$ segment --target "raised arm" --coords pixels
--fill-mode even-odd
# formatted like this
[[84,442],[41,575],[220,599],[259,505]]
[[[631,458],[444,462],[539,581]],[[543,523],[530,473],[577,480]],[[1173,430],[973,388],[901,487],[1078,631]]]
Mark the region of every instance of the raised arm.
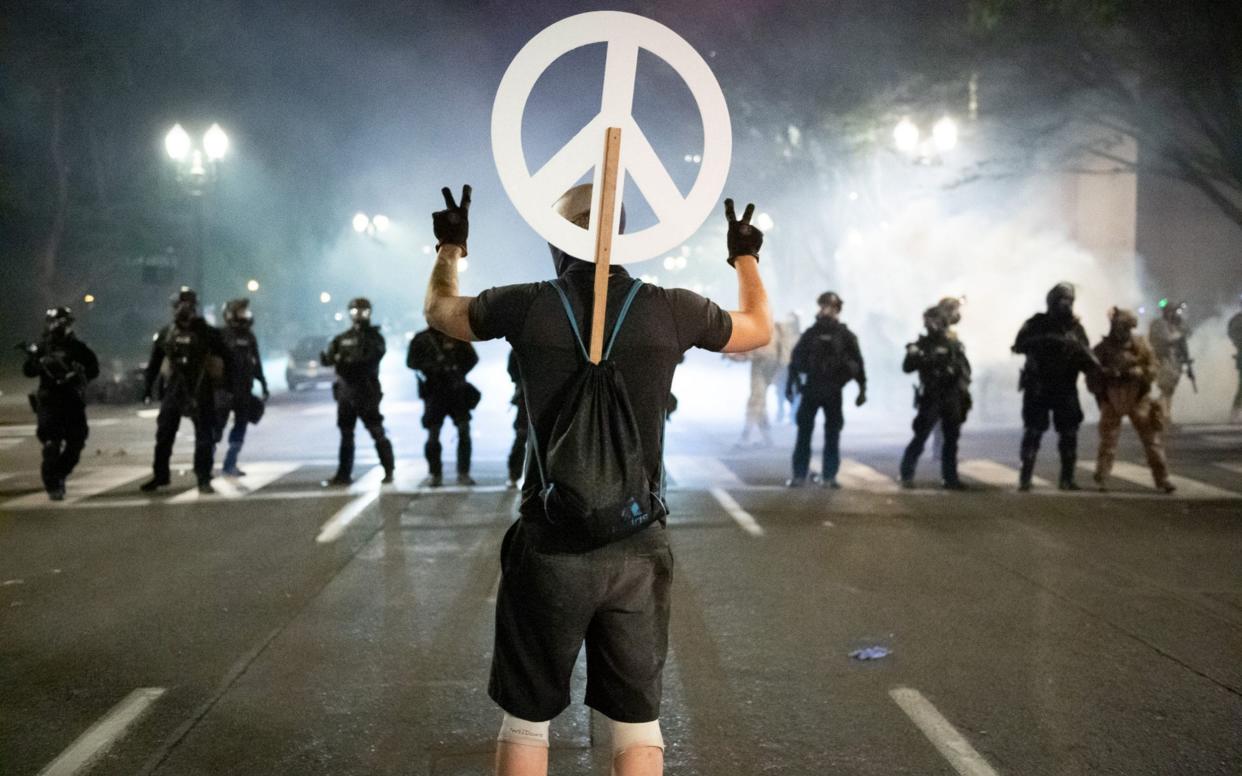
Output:
[[763,242],[762,231],[749,223],[755,207],[749,203],[740,221],[736,218],[732,199],[725,199],[725,210],[728,226],[727,243],[729,254],[729,263],[736,269],[739,286],[739,310],[730,312],[732,323],[732,333],[722,352],[729,353],[745,352],[767,345],[772,338],[773,325],[766,293],[758,269],[758,254]]
[[458,340],[469,341],[477,339],[470,328],[468,310],[473,297],[461,296],[458,291],[458,260],[467,255],[468,215],[472,188],[467,184],[463,189],[460,206],[456,203],[448,187],[442,189],[447,209],[433,213],[433,230],[437,240],[437,255],[424,300],[424,316],[430,326]]

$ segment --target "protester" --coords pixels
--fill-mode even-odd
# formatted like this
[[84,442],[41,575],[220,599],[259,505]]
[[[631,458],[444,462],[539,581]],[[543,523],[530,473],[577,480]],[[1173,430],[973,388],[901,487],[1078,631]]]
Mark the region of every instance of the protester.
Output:
[[[470,189],[466,186],[459,206],[445,188],[446,208],[432,216],[438,254],[424,304],[430,325],[461,340],[506,338],[517,353],[531,425],[531,454],[518,521],[507,532],[501,553],[502,577],[497,601],[496,636],[489,693],[505,712],[496,755],[499,775],[546,774],[549,722],[568,705],[572,667],[585,639],[587,656],[586,703],[611,720],[615,774],[661,774],[664,746],[658,723],[663,665],[666,657],[672,559],[668,544],[661,493],[663,430],[673,372],[683,352],[692,347],[738,353],[766,345],[773,330],[757,262],[763,234],[750,223],[751,205],[739,221],[727,199],[729,264],[737,270],[741,311],[728,312],[693,292],[634,282],[624,267],[612,266],[609,273],[605,331],[613,332],[613,345],[601,365],[586,364],[583,339],[593,304],[594,266],[552,247],[556,281],[492,288],[473,298],[458,295],[457,260],[466,254]],[[651,496],[632,502],[633,532],[614,542],[587,549],[582,540],[596,525],[563,518],[554,524],[545,506],[558,482],[546,483],[543,467],[556,465],[556,451],[547,449],[549,438],[568,439],[559,414],[602,385],[615,392],[601,430],[629,436],[637,449],[628,450],[644,475]],[[555,203],[559,214],[582,228],[590,221],[591,186],[578,186]],[[619,483],[603,482],[598,486],[608,491]]]

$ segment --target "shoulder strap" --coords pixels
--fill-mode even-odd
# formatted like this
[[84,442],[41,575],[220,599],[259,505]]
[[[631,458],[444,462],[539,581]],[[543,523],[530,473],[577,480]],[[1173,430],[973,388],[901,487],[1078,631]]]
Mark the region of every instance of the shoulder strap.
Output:
[[632,284],[620,311],[606,349],[603,356],[605,360],[609,358],[618,335],[635,297],[643,282],[641,279],[635,279]]
[[589,355],[581,337],[580,331],[574,314],[572,306],[568,297],[558,281],[551,281],[551,284],[559,296],[570,324],[571,328],[580,350],[585,358],[589,361]]

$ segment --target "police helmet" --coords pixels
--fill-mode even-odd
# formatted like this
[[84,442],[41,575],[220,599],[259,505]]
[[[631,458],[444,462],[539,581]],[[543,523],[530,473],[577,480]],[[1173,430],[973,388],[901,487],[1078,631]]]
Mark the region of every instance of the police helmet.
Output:
[[351,320],[356,323],[370,321],[372,310],[371,302],[366,297],[359,297],[351,300],[349,303],[348,309]]
[[1138,324],[1138,316],[1133,312],[1124,308],[1114,306],[1109,309],[1108,316],[1110,324],[1120,325],[1128,329],[1134,329]]
[[843,307],[843,300],[835,291],[826,291],[817,298],[817,304],[820,308],[831,307],[840,311]]
[[197,293],[188,286],[181,286],[179,290],[170,297],[170,303],[174,307],[182,303],[186,303],[198,306],[198,300]]
[[50,333],[57,332],[67,334],[71,331],[75,319],[70,308],[65,305],[46,309],[45,322],[46,331]]
[[1068,282],[1061,282],[1052,287],[1048,292],[1046,296],[1046,303],[1049,308],[1054,307],[1060,300],[1067,299],[1072,305],[1076,297],[1076,291],[1074,286]]
[[249,306],[249,300],[245,298],[241,298],[228,301],[223,305],[222,314],[225,323],[231,326],[251,326],[253,319],[253,314]]

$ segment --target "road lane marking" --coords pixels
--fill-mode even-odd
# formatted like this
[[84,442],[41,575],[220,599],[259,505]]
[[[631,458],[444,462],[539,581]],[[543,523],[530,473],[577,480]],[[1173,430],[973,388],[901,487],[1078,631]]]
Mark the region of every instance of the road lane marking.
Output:
[[134,690],[77,739],[59,756],[41,771],[38,776],[70,776],[84,772],[115,743],[124,735],[128,728],[138,721],[151,705],[165,693],[165,687],[147,687]]
[[1239,474],[1242,474],[1242,463],[1228,462],[1218,462],[1214,465],[1224,470]]
[[997,772],[987,762],[936,708],[920,693],[912,688],[898,687],[889,691],[890,696],[961,776],[997,776]]
[[377,500],[381,493],[380,481],[383,476],[383,469],[377,465],[352,484],[349,489],[349,494],[359,494],[333,515],[322,527],[316,538],[317,542],[323,544],[334,542],[342,536],[349,525]]
[[103,493],[140,478],[149,471],[146,467],[128,466],[111,466],[84,470],[79,475],[68,478],[65,499],[60,502],[50,502],[45,492],[37,492],[3,502],[0,507],[17,509],[35,507],[50,507],[61,508],[74,505],[83,500]]
[[753,536],[764,536],[764,531],[754,518],[747,512],[726,492],[721,488],[715,487],[710,489],[711,494],[725,511],[734,519],[742,529]]
[[[1169,474],[1169,481],[1178,488],[1175,497],[1190,499],[1235,499],[1242,498],[1242,494],[1237,493],[1183,476]],[[1117,460],[1113,465],[1112,476],[1127,482],[1152,488],[1152,476],[1149,468],[1141,465]],[[1086,469],[1091,467],[1082,463],[1080,467]]]
[[664,463],[667,472],[678,486],[696,485],[706,487],[714,486],[727,487],[736,487],[744,484],[736,474],[717,458],[706,456],[683,456],[672,455],[665,456]]
[[258,462],[246,465],[247,476],[243,478],[215,477],[212,482],[216,492],[215,496],[201,494],[194,487],[168,500],[168,503],[176,504],[202,500],[225,499],[237,499],[250,496],[262,488],[299,469],[301,464],[295,462]]
[[843,488],[878,493],[890,493],[899,491],[898,483],[891,477],[869,466],[851,458],[844,458],[841,463],[837,478]]
[[0,426],[0,437],[31,437],[35,435],[36,431],[36,425],[30,424],[20,424],[18,425],[8,425]]
[[145,419],[155,418],[158,417],[160,410],[157,408],[150,408],[148,409],[139,410],[135,413],[137,417]]
[[324,416],[336,414],[336,409],[335,405],[320,405],[306,408],[301,410],[299,414],[303,416]]
[[[970,459],[959,463],[959,472],[974,480],[993,487],[1012,489],[1016,489],[1019,478],[1019,471],[1011,467],[989,459]],[[1047,480],[1039,477],[1032,477],[1032,485],[1041,488],[1050,487],[1051,483]]]

